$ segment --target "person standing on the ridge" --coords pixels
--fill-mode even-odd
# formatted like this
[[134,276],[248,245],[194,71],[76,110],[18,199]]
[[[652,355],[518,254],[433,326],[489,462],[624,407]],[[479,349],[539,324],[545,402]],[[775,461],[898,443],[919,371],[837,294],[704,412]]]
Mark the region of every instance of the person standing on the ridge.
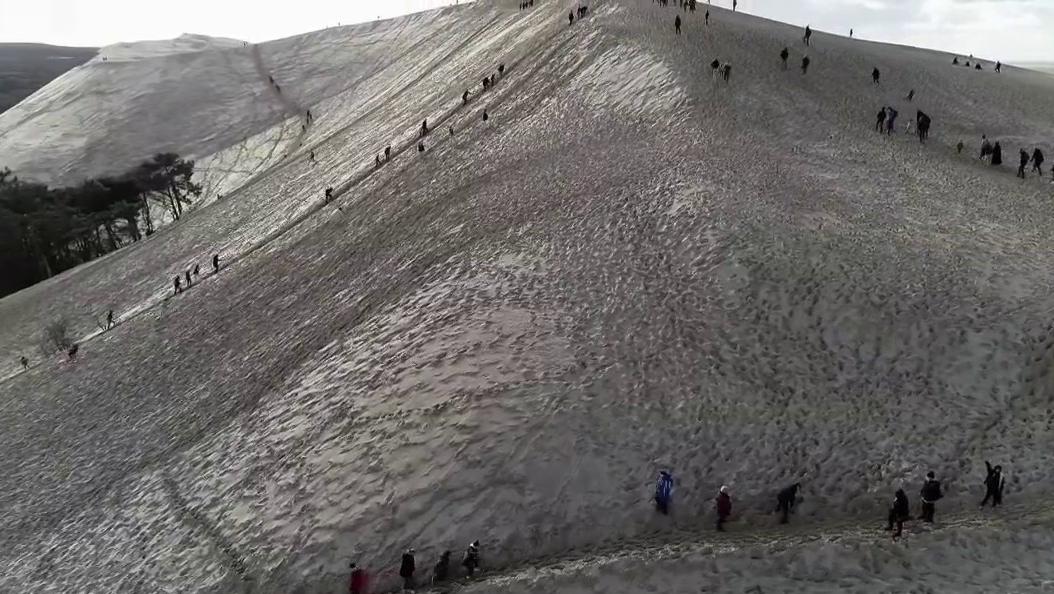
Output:
[[935,514],[935,503],[943,497],[940,481],[936,480],[934,472],[931,471],[926,474],[926,480],[920,492],[920,496],[922,501],[922,521],[928,523],[933,523]]
[[805,29],[803,40],[805,45],[809,46],[810,44],[812,32],[811,28],[808,24]]
[[777,496],[777,509],[781,514],[780,524],[786,524],[789,522],[789,515],[792,511],[797,501],[797,494],[801,486],[798,481],[792,485],[780,491]]
[[995,166],[1000,166],[1002,163],[1002,152],[1000,143],[996,142],[993,147],[991,152],[990,161],[990,165]]
[[220,254],[216,253],[212,256],[212,264],[214,268],[214,273],[217,273],[219,270],[219,255]]
[[466,570],[468,579],[473,577],[480,564],[480,557],[479,548],[480,544],[478,540],[476,540],[469,545],[464,556],[462,563]]
[[671,474],[666,470],[661,470],[656,483],[656,489],[654,498],[657,510],[664,515],[668,515],[670,505],[672,501],[673,479]]
[[789,51],[787,47],[784,47],[780,53],[780,57],[782,64],[782,69],[786,71],[788,67],[787,62],[789,55]]
[[727,486],[722,486],[716,499],[716,506],[717,516],[716,527],[717,531],[724,531],[723,525],[731,514],[732,508],[732,500],[728,492],[729,490]]
[[[999,464],[993,467],[987,460],[985,462],[987,474],[984,483],[986,490],[986,494],[980,505],[983,508],[991,498],[993,508],[1001,504],[1005,481],[1002,472],[1002,468]],[[998,143],[996,145],[998,149]]]
[[885,131],[885,121],[887,116],[886,109],[882,107],[876,116],[875,130],[880,132],[880,133]]
[[1033,171],[1037,172],[1037,173],[1041,178],[1043,174],[1041,167],[1044,161],[1044,155],[1040,148],[1036,147],[1034,150],[1031,158],[1033,165]]
[[432,581],[433,585],[438,585],[449,579],[450,563],[451,551],[448,550],[443,552],[433,569]]
[[415,570],[415,552],[413,548],[410,548],[402,555],[399,575],[403,580],[403,591],[413,591],[415,587],[415,582],[414,578]]
[[806,74],[811,61],[807,55],[803,56],[801,64],[801,71],[803,75]]
[[368,574],[364,569],[358,568],[355,563],[351,563],[350,566],[351,571],[349,585],[349,594],[366,594],[368,586]]
[[733,0],[732,7],[733,5],[733,12],[736,12],[738,4],[738,0]]
[[1025,171],[1028,163],[1030,159],[1029,155],[1023,147],[1019,149],[1019,168],[1017,173],[1017,177],[1024,179],[1026,176]]
[[880,84],[880,73],[879,69],[877,67],[873,68],[872,74],[873,84],[877,85]]
[[1001,62],[999,61],[997,61],[995,66],[994,69],[997,73],[1001,72]]
[[174,294],[178,294],[182,292],[181,280],[179,275],[174,276]]
[[851,28],[849,32],[849,37],[852,38],[853,38],[854,34],[854,30]]
[[909,501],[903,489],[897,489],[895,497],[890,507],[888,520],[887,531],[893,530],[895,525],[896,530],[893,535],[894,540],[902,535],[903,522],[910,520],[910,506]]
[[674,21],[676,35],[680,35],[681,33],[681,19],[679,15],[678,14],[675,18],[675,23]]

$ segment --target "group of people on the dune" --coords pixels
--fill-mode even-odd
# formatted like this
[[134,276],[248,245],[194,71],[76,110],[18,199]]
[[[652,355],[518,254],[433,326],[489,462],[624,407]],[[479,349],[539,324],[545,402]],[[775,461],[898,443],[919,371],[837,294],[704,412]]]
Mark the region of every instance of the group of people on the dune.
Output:
[[[920,490],[921,508],[920,520],[927,523],[933,523],[935,519],[936,502],[945,496],[940,482],[933,471],[928,472]],[[886,530],[894,531],[893,538],[899,538],[902,534],[904,523],[912,519],[909,498],[902,487],[895,492],[895,496],[888,511]],[[1005,486],[1005,477],[999,464],[994,466],[985,460],[986,474],[983,484],[985,488],[985,495],[980,505],[982,508],[990,502],[993,507],[1001,505]],[[655,487],[654,501],[657,511],[665,516],[671,513],[675,480],[671,472],[665,469],[660,471]],[[776,492],[776,512],[780,514],[780,524],[786,524],[796,505],[803,501],[799,493],[802,488],[801,482],[796,482]],[[724,526],[732,515],[733,503],[729,488],[726,484],[720,488],[714,502],[717,531],[724,531]]]
[[[1038,147],[1034,147],[1031,153],[1022,146],[1019,150],[1019,165],[1016,176],[1023,179],[1027,177],[1026,170],[1031,163],[1031,171],[1041,178],[1043,175],[1042,166],[1045,160],[1044,152]],[[1001,166],[1003,162],[1002,148],[1000,142],[991,142],[986,135],[982,135],[979,159],[987,162],[993,166]],[[963,143],[960,141],[957,147],[959,154],[963,149]],[[1052,168],[1051,182],[1054,183],[1054,168]]]
[[[412,592],[417,587],[419,573],[416,561],[416,551],[411,546],[401,556],[398,573],[404,592]],[[449,584],[455,577],[456,568],[451,566],[452,551],[444,550],[433,567],[430,581],[432,585],[442,587]],[[472,579],[481,566],[480,541],[476,540],[469,544],[463,556],[460,564],[464,571],[464,577]],[[368,570],[352,562],[350,566],[349,594],[367,594],[371,579]]]
[[[195,264],[192,269],[187,269],[184,274],[182,279],[180,275],[176,275],[173,282],[175,295],[181,293],[186,289],[189,289],[193,283],[193,278],[197,278],[200,274],[200,265]],[[218,252],[212,255],[212,265],[214,269],[214,274],[219,272],[220,266],[220,258]],[[183,280],[183,279],[185,279],[185,286]]]

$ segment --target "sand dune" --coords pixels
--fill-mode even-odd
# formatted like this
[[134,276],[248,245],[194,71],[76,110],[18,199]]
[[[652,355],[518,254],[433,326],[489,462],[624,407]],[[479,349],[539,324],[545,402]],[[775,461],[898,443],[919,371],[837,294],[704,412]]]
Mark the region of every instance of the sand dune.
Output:
[[[779,69],[779,50],[789,45],[794,65],[805,52],[797,28],[715,8],[709,30],[697,11],[675,37],[672,10],[641,0],[595,2],[592,17],[568,27],[564,5],[543,2],[523,13],[512,2],[474,4],[350,30],[322,32],[261,45],[262,59],[318,121],[284,158],[260,155],[284,120],[228,121],[237,134],[261,134],[203,160],[252,172],[223,183],[225,196],[143,242],[0,301],[0,348],[12,354],[28,349],[44,321],[67,312],[87,335],[91,313],[115,306],[123,323],[85,343],[75,364],[47,360],[0,383],[0,503],[12,516],[0,536],[0,589],[18,591],[339,592],[350,558],[379,571],[386,588],[401,550],[415,545],[421,567],[479,537],[489,568],[508,568],[469,592],[804,591],[1042,591],[1050,533],[1043,497],[1052,484],[1051,325],[1051,183],[977,162],[979,135],[1054,152],[1054,77],[1008,66],[1002,74],[952,67],[949,54],[815,34],[809,74]],[[892,491],[903,483],[913,495],[930,468],[945,480],[947,527],[894,546],[876,529]],[[894,103],[905,118],[920,108],[935,120],[929,143],[871,132],[874,111]],[[1008,511],[972,519],[985,457],[1009,470]],[[772,531],[774,490],[800,478],[806,498],[789,535]],[[661,465],[679,476],[674,517],[657,519],[649,505],[652,477]],[[169,277],[220,250],[227,267],[171,299]],[[733,488],[737,514],[729,537],[711,535],[712,498],[722,483]],[[370,49],[356,71],[329,57],[353,55],[341,34]],[[493,90],[479,96],[479,81],[503,62],[509,69]],[[734,64],[730,83],[713,81],[708,64],[714,58]],[[424,117],[437,124],[422,156],[412,148]],[[275,108],[246,66],[246,92]],[[393,142],[394,161],[374,172],[373,156]],[[327,186],[342,188],[333,204],[320,203]]]

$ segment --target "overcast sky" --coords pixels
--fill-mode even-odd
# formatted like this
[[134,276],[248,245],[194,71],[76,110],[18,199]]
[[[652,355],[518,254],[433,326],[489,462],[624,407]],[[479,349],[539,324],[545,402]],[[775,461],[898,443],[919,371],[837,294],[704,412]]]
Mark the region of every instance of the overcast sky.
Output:
[[[184,33],[197,33],[259,42],[336,25],[358,22],[451,4],[454,0],[296,0],[292,2],[270,2],[263,0],[39,0],[0,0],[0,41],[28,41],[58,44],[99,46],[122,41],[172,38]],[[857,37],[927,47],[1012,61],[1054,61],[1054,0],[739,0],[740,10],[800,25],[809,23],[816,29],[845,33],[853,26]],[[576,0],[535,0],[573,5]],[[729,5],[732,0],[714,0],[714,4]],[[500,0],[512,6],[513,0]]]

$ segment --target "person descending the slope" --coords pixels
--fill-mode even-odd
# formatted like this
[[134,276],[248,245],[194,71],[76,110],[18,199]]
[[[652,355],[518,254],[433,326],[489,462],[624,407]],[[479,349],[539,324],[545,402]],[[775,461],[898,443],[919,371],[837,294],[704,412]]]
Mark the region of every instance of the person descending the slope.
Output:
[[943,497],[940,481],[935,479],[935,473],[931,471],[926,474],[926,479],[920,492],[920,496],[922,501],[922,521],[928,523],[934,523],[935,507],[936,502]]
[[787,70],[787,61],[789,57],[789,51],[787,47],[784,47],[780,53],[780,57],[782,65],[782,70]]
[[807,55],[803,57],[801,63],[801,71],[803,75],[806,74],[811,61]]
[[780,524],[787,524],[789,521],[789,515],[792,511],[797,501],[797,495],[801,486],[799,481],[780,491],[777,496],[777,511],[781,513]]
[[808,46],[811,45],[811,37],[812,33],[811,26],[807,25],[805,29],[803,38],[804,44]]
[[368,586],[368,574],[364,569],[357,567],[356,563],[351,563],[350,566],[351,571],[349,583],[349,594],[366,594]]
[[673,479],[671,474],[666,470],[661,470],[656,483],[656,488],[654,497],[657,510],[664,515],[668,515],[670,506],[672,501]]
[[964,145],[963,141],[959,140],[956,146],[957,152],[957,154],[961,154],[963,150],[965,145]]
[[899,115],[898,111],[890,106],[891,107],[887,107],[887,135],[892,135],[895,131],[895,123],[896,119]]
[[674,22],[676,35],[680,35],[681,33],[681,19],[679,15],[677,15]]
[[991,152],[990,161],[991,166],[1000,166],[1002,163],[1002,151],[1000,143],[996,142],[993,147]]
[[[983,508],[991,498],[993,508],[1001,504],[1005,481],[1002,472],[1002,468],[999,464],[993,467],[987,460],[985,462],[987,474],[984,483],[986,490],[986,494],[980,505]],[[998,149],[998,142],[996,146]]]
[[894,540],[902,535],[903,523],[910,519],[910,506],[908,498],[903,489],[898,489],[889,510],[887,532],[896,529],[893,535]]
[[1017,172],[1017,177],[1024,179],[1026,176],[1026,168],[1029,162],[1030,157],[1026,150],[1023,147],[1019,149],[1019,168]]
[[716,82],[717,80],[720,67],[720,63],[718,59],[714,59],[710,64],[712,76],[712,80]]
[[704,25],[707,26],[709,25],[710,15],[709,9],[707,9],[704,16]]
[[980,153],[980,160],[984,160],[991,155],[992,151],[992,145],[985,135],[982,135],[982,139]]
[[449,579],[451,551],[447,550],[442,553],[439,559],[434,566],[433,570],[432,581],[432,585],[439,585],[448,580]]
[[1031,159],[1033,164],[1033,169],[1041,178],[1043,174],[1041,167],[1044,161],[1044,155],[1040,148],[1036,147],[1033,152]]
[[880,133],[885,131],[885,123],[887,115],[886,108],[883,107],[877,114],[876,117],[875,130],[880,132]]
[[928,135],[931,123],[931,120],[929,116],[920,110],[917,110],[917,134],[922,144],[928,139]]
[[877,85],[880,84],[880,73],[879,69],[877,67],[873,68],[872,74],[873,84]]
[[732,500],[729,494],[729,488],[726,486],[722,486],[716,499],[716,506],[717,516],[716,527],[717,531],[724,531],[723,525],[731,514],[732,510]]
[[462,563],[466,570],[468,579],[473,577],[480,564],[480,557],[479,548],[480,544],[478,540],[476,540],[469,545],[465,553]]
[[1001,62],[999,61],[997,61],[995,66],[994,68],[995,72],[1000,73],[1001,71]]
[[23,356],[20,357],[20,363],[22,367],[23,370],[28,370],[29,366],[29,361],[27,357],[23,355]]
[[415,550],[410,548],[402,555],[399,575],[403,580],[403,591],[413,591],[415,587],[415,580],[414,576],[416,568],[415,563]]

